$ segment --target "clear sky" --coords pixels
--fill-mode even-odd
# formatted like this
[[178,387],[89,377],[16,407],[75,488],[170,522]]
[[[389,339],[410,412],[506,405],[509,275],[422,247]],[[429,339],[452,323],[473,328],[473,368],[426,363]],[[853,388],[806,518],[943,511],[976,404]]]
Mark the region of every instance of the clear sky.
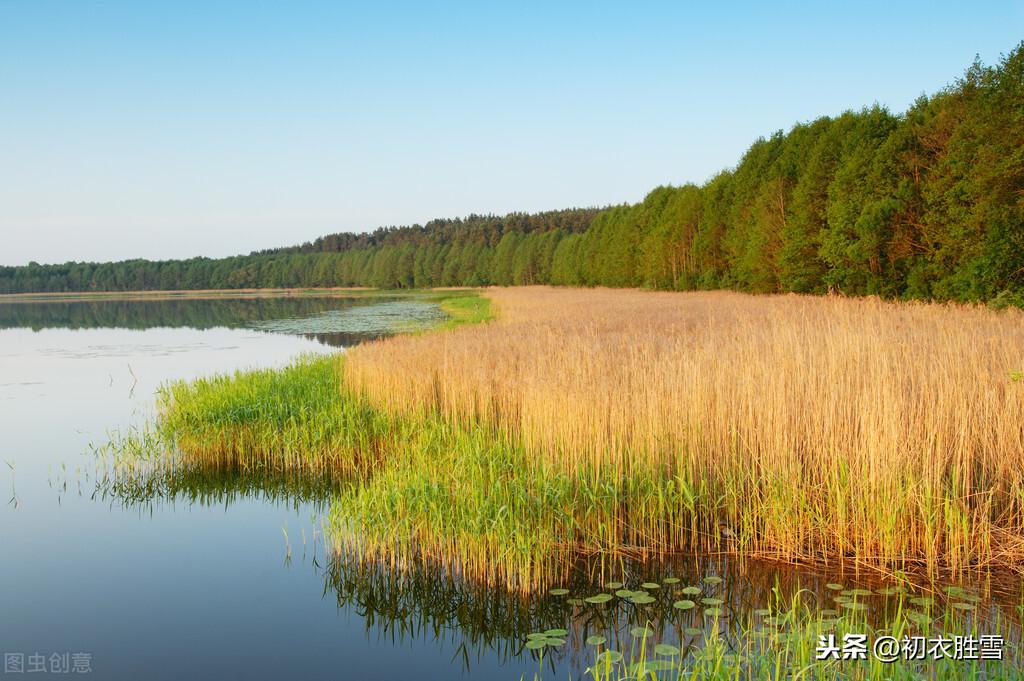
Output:
[[978,53],[989,64],[1024,38],[1024,2],[950,2],[763,3],[602,2],[289,2],[0,0],[0,264],[226,255],[305,241],[322,234],[465,215],[635,202],[656,185],[698,182],[735,163],[753,139],[800,121],[878,102],[897,112],[958,77]]

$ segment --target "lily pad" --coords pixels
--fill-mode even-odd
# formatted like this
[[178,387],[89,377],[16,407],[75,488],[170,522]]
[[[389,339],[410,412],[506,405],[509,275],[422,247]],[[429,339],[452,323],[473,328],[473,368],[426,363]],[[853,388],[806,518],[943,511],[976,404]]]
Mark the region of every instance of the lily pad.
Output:
[[908,620],[920,626],[924,626],[931,622],[931,617],[927,614],[916,611],[906,611],[905,615]]
[[563,637],[568,635],[567,629],[557,628],[545,630],[544,635],[548,637]]
[[868,609],[867,604],[860,602],[846,602],[841,605],[846,609],[856,611],[863,611]]
[[688,627],[683,630],[686,635],[691,636],[701,636],[704,632],[702,629],[693,627]]
[[844,588],[842,584],[836,583],[827,583],[825,586],[827,589],[835,591],[842,591]]
[[612,581],[605,584],[605,587],[611,590],[619,589],[623,587],[623,582]]
[[607,663],[616,664],[622,661],[622,654],[614,650],[606,650],[598,655],[596,659],[597,663],[603,665]]
[[585,598],[584,600],[589,603],[596,604],[600,604],[608,602],[612,599],[612,595],[605,593],[601,593],[590,597]]
[[544,648],[547,644],[547,639],[530,639],[526,641],[525,647],[530,650],[538,650]]
[[654,674],[659,671],[670,671],[675,667],[670,661],[657,660],[645,660],[634,663],[628,667],[630,677],[642,678]]
[[661,588],[660,584],[655,583],[651,582],[645,582],[641,584],[641,588],[649,590],[659,589]]
[[701,603],[705,605],[714,606],[719,606],[723,604],[725,600],[718,598],[707,597],[701,599]]
[[555,588],[550,590],[549,589],[549,594],[555,596],[561,596],[566,595],[570,593],[569,589],[561,588]]
[[703,579],[703,581],[708,584],[719,584],[724,580],[718,576],[708,576]]
[[676,646],[669,644],[659,643],[654,648],[654,652],[656,655],[667,656],[676,656],[680,653],[680,649]]
[[648,636],[652,633],[649,628],[639,627],[633,627],[630,631],[631,636],[635,638],[644,638]]
[[709,617],[716,617],[720,616],[722,612],[720,608],[710,607],[704,610],[704,616]]
[[680,582],[680,579],[676,577],[665,577],[662,581],[666,584],[675,584]]
[[695,602],[691,600],[678,600],[673,603],[673,607],[680,610],[687,610],[691,609],[695,607]]
[[595,646],[599,646],[605,644],[607,639],[603,636],[597,635],[590,635],[586,640],[587,645]]
[[656,599],[649,595],[645,594],[635,594],[628,599],[633,603],[639,605],[644,605],[656,602]]
[[695,595],[701,593],[701,588],[697,586],[686,586],[681,589],[680,592],[687,595]]

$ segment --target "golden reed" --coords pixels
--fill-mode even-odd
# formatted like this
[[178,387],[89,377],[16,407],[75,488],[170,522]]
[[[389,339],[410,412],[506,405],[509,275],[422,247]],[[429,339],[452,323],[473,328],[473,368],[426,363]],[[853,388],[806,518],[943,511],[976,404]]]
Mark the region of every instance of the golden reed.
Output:
[[875,565],[922,565],[956,569],[997,565],[1019,569],[1024,555],[1024,357],[1024,314],[1016,310],[997,312],[980,307],[789,295],[755,296],[729,292],[656,293],[629,290],[516,288],[487,290],[497,310],[497,322],[440,333],[396,337],[350,350],[342,380],[378,407],[400,414],[435,413],[463,425],[485,424],[525,444],[536,460],[570,470],[596,463],[633,475],[643,473],[679,481],[680,498],[722,531],[715,539],[751,554],[824,561],[842,558]]

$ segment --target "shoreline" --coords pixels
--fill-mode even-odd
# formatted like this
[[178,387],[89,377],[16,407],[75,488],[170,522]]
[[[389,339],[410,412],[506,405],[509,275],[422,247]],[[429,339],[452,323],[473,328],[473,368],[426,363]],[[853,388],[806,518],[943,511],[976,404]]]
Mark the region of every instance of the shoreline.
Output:
[[337,297],[354,294],[363,294],[370,293],[389,294],[393,291],[368,287],[340,287],[318,288],[304,287],[300,288],[266,288],[224,289],[109,291],[77,292],[41,292],[0,294],[0,302],[78,302],[98,300],[137,300],[210,299],[298,297]]

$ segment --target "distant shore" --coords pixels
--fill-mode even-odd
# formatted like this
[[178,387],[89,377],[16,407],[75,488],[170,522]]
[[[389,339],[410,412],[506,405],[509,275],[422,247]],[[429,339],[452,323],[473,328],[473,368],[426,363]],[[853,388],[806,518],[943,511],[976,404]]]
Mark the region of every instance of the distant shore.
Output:
[[300,296],[333,296],[357,294],[383,291],[370,287],[349,287],[315,288],[305,287],[301,288],[262,288],[228,289],[176,290],[133,291],[54,292],[44,292],[5,294],[0,294],[0,302],[26,302],[59,301],[71,302],[108,299],[121,300],[184,299],[281,297]]

